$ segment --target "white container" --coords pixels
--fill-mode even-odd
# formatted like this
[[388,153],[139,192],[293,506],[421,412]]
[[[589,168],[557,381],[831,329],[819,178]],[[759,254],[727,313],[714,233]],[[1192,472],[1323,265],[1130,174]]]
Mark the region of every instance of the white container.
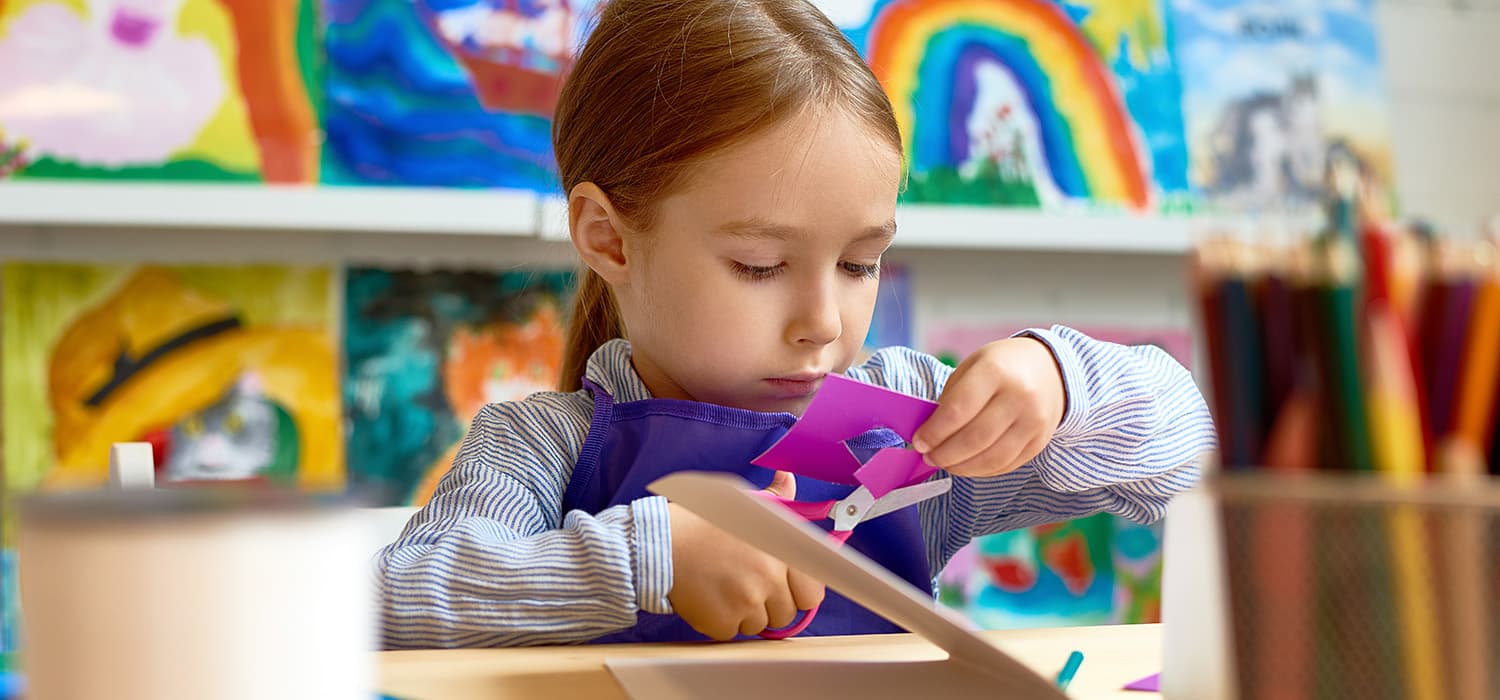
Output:
[[22,661],[29,700],[347,699],[367,700],[372,696],[373,630],[368,538],[352,508],[328,507],[305,497],[248,492],[181,490],[35,496],[23,502],[18,557],[22,607]]
[[1165,520],[1163,548],[1162,614],[1164,641],[1161,691],[1167,700],[1233,700],[1236,696],[1234,683],[1235,675],[1227,600],[1222,530],[1216,502],[1211,491],[1201,486],[1172,498]]

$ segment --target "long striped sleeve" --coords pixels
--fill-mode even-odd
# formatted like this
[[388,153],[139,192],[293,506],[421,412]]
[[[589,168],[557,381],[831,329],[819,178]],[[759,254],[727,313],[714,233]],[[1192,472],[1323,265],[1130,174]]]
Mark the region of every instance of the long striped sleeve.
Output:
[[380,551],[376,560],[378,586],[383,599],[380,624],[384,648],[480,647],[582,642],[635,624],[637,611],[671,612],[666,599],[671,583],[669,522],[664,498],[647,497],[591,515],[578,511],[561,513],[562,494],[578,455],[591,413],[585,394],[542,394],[522,402],[488,405],[476,418],[453,464],[426,507],[413,517],[397,541]]
[[[1030,463],[1008,474],[982,478],[956,477],[949,495],[922,503],[920,512],[934,575],[958,549],[977,536],[1109,511],[1143,523],[1160,519],[1171,496],[1192,486],[1198,478],[1200,457],[1215,445],[1208,409],[1189,373],[1159,347],[1129,347],[1098,341],[1062,325],[1046,330],[1035,329],[1024,332],[1046,344],[1059,362],[1067,396],[1066,414],[1048,446]],[[906,348],[887,348],[876,353],[865,365],[850,370],[850,376],[937,401],[952,370],[935,358]]]

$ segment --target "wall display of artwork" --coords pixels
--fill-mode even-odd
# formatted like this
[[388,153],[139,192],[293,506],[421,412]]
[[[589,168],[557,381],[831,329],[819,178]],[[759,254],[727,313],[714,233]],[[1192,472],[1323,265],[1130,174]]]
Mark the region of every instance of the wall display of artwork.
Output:
[[345,487],[330,276],[327,268],[268,266],[161,266],[11,263],[3,267],[3,349],[2,353],[5,486],[11,495],[42,487],[97,487],[106,481],[110,444],[122,441],[147,441],[154,445],[159,481],[268,480],[310,490],[333,491]]
[[1164,9],[1159,2],[1016,0],[914,2],[907,0],[827,0],[822,5],[860,49],[889,92],[905,141],[911,180],[905,202],[1054,208],[1080,205],[1137,211],[1178,208],[1187,202],[1186,155],[1180,108],[1180,88],[1170,52]]
[[535,392],[557,389],[565,339],[564,319],[573,284],[572,272],[535,270],[487,271],[425,271],[354,267],[345,275],[344,395],[351,483],[384,502],[423,505],[452,463],[461,439],[476,414],[486,403],[520,400]]
[[[556,170],[550,147],[550,119],[564,77],[600,6],[599,0],[294,0],[11,0],[0,7],[0,64],[17,67],[0,75],[0,173],[16,179],[223,181],[497,189],[555,195]],[[1371,0],[1297,0],[1269,5],[1213,0],[817,0],[870,64],[888,91],[902,132],[909,173],[904,203],[1115,213],[1260,212],[1314,202],[1329,158],[1346,159],[1386,186],[1392,182],[1390,135]]]
[[0,8],[0,104],[0,164],[15,177],[123,180],[186,180],[309,183],[318,182],[321,88],[317,78],[321,52],[316,42],[316,0],[164,0],[149,3],[110,0],[8,0]]
[[1315,207],[1323,196],[1329,159],[1350,160],[1389,193],[1393,183],[1390,130],[1371,0],[1295,0],[1290,2],[1249,4],[1224,0],[1171,0],[1192,165],[1189,177],[1208,203],[1222,210],[1275,213]]
[[960,549],[939,577],[939,599],[987,629],[1160,622],[1161,524],[1144,526],[1107,513],[1086,518],[985,536]]
[[324,45],[326,56],[325,180],[330,183],[509,188],[548,192],[558,189],[550,137],[551,118],[574,48],[581,40],[597,0],[551,0],[546,2],[501,0],[324,0]]

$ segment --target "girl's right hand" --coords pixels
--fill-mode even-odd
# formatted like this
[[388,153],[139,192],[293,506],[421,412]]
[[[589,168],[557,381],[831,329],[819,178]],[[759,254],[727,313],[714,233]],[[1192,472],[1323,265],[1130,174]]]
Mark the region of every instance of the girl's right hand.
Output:
[[[669,503],[674,583],[668,598],[675,612],[696,630],[718,641],[732,640],[737,634],[756,635],[768,627],[779,628],[792,624],[798,610],[810,610],[821,603],[826,589],[821,583],[787,567],[784,563],[714,526],[680,506]],[[795,479],[788,472],[777,472],[767,492],[786,498],[795,497]]]

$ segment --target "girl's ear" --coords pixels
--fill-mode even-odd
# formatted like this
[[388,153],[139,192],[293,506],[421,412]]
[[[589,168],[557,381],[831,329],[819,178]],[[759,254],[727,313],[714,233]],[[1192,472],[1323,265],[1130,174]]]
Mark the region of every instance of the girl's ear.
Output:
[[569,194],[570,235],[574,247],[585,264],[611,285],[622,285],[628,280],[626,255],[622,233],[625,229],[623,221],[613,207],[607,194],[593,182],[584,182],[575,186]]

